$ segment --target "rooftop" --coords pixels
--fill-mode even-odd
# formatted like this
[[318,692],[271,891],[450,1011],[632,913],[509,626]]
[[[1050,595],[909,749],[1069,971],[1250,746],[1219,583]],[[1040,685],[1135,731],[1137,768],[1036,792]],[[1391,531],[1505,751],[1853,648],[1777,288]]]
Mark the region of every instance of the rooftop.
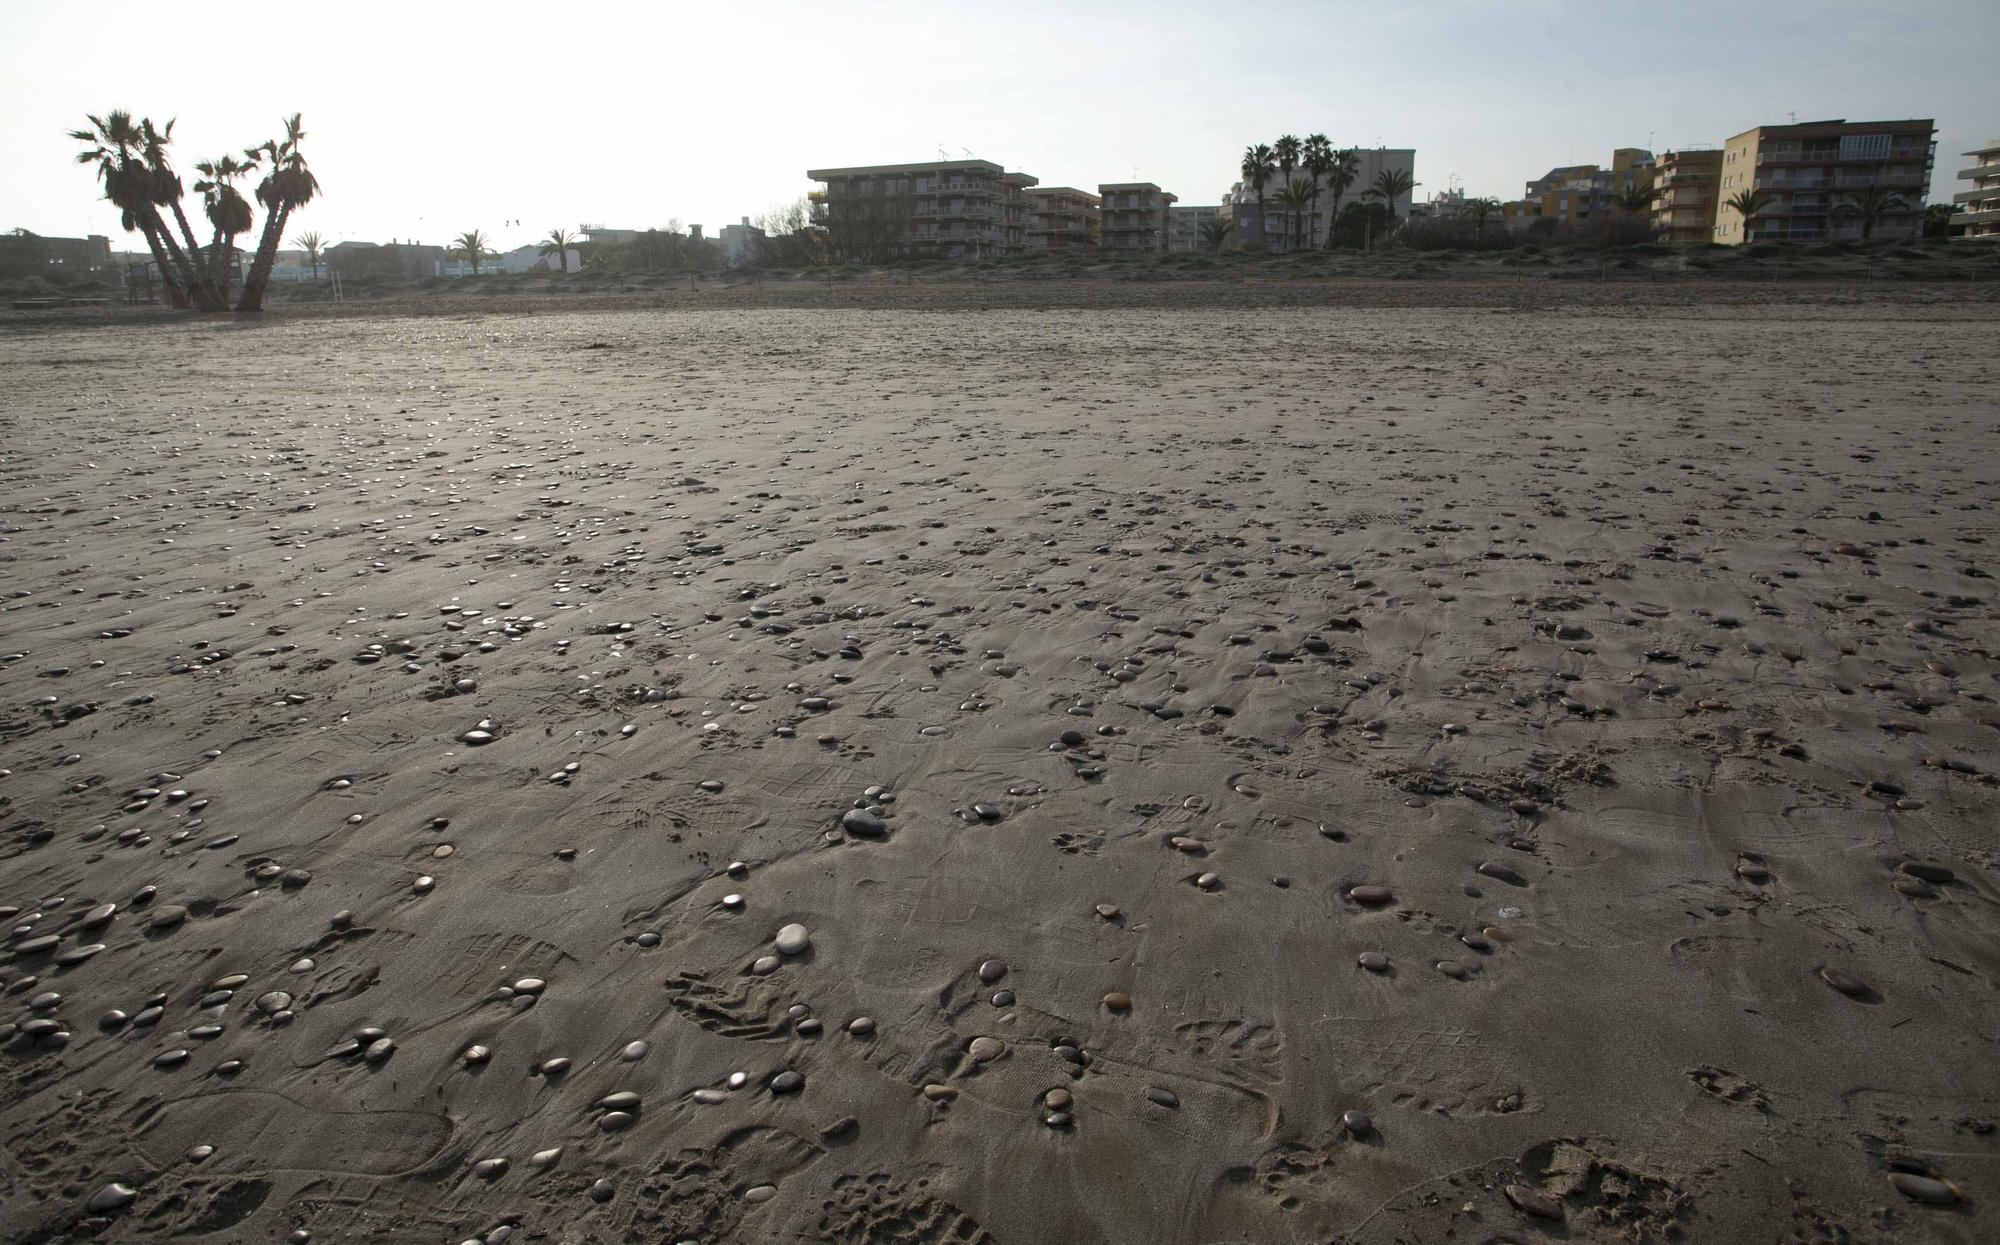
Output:
[[999,175],[1005,172],[1002,166],[986,160],[968,159],[940,159],[913,163],[839,167],[806,171],[806,176],[812,180],[826,180],[830,178],[953,170],[974,170]]

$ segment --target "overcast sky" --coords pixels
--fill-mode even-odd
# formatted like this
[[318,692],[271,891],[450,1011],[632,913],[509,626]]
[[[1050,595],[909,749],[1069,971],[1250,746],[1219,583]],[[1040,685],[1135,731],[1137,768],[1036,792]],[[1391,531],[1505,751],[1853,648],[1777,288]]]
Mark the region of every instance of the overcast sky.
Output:
[[293,235],[438,242],[477,226],[504,248],[583,221],[638,228],[679,220],[715,228],[804,193],[807,167],[912,161],[967,151],[1059,185],[1152,179],[1192,204],[1219,202],[1245,144],[1321,130],[1339,145],[1415,147],[1419,199],[1449,185],[1508,199],[1553,165],[1609,160],[1613,146],[1692,147],[1785,119],[1936,117],[1940,152],[1931,197],[1949,199],[1961,153],[2000,133],[2000,4],[1990,0],[1602,0],[1226,2],[757,0],[753,3],[310,3],[279,6],[0,0],[0,226],[56,235],[120,232],[64,131],[111,107],[178,122],[180,165],[262,141],[299,110],[325,197],[294,218]]

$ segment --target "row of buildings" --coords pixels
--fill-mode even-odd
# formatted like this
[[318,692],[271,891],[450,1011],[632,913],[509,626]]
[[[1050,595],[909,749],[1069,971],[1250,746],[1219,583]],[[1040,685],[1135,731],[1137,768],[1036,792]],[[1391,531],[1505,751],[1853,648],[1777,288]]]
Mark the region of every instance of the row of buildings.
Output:
[[[1633,210],[1625,206],[1634,192],[1663,241],[1733,245],[1757,241],[1810,241],[1921,237],[1936,152],[1932,119],[1853,122],[1835,119],[1757,127],[1735,135],[1721,146],[1672,149],[1657,156],[1641,148],[1617,148],[1609,165],[1564,166],[1528,183],[1521,199],[1501,205],[1501,216],[1510,229],[1531,229],[1538,220],[1566,226]],[[1990,205],[1961,216],[1958,236],[2000,235],[2000,143],[1969,154],[1991,164],[1980,192],[1979,167],[1961,170],[1960,177],[1974,180],[1975,190],[1955,196],[1960,203]],[[1747,191],[1762,202],[1747,220],[1734,203]]]
[[[810,169],[805,176],[821,185],[809,194],[815,224],[826,230],[839,254],[974,259],[1062,250],[1185,252],[1213,249],[1205,231],[1210,221],[1222,221],[1238,247],[1254,248],[1261,233],[1270,249],[1282,249],[1286,238],[1324,237],[1339,203],[1330,192],[1312,211],[1282,212],[1277,205],[1278,185],[1266,184],[1261,195],[1245,182],[1232,185],[1220,204],[1181,205],[1176,194],[1151,181],[1099,183],[1094,191],[1068,186],[1041,187],[1036,176],[970,157],[910,163]],[[1414,150],[1379,148],[1357,151],[1350,202],[1390,169],[1414,179]],[[1390,207],[1397,215],[1408,215],[1412,192],[1405,188]]]

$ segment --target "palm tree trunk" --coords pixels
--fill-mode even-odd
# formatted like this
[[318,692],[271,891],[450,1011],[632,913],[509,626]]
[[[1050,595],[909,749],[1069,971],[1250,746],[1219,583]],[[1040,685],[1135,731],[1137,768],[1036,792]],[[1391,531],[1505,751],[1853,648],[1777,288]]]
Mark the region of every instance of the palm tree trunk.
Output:
[[261,312],[263,298],[268,281],[275,264],[275,257],[290,208],[282,204],[276,209],[268,208],[265,226],[250,272],[245,282],[241,297],[236,308],[238,312]]
[[212,284],[201,270],[200,259],[201,249],[192,231],[191,226],[179,201],[175,201],[171,206],[185,243],[185,269],[189,282],[190,293],[197,308],[204,310],[221,310],[223,301],[214,295]]
[[159,233],[152,221],[141,217],[138,221],[142,233],[146,238],[170,305],[176,308],[185,309],[190,305],[188,297],[181,287],[174,270],[170,264]]
[[[164,250],[171,261],[174,280],[179,287],[185,306],[206,310],[195,256],[183,251],[156,206],[148,203],[145,207],[145,216],[160,239]],[[163,279],[168,274],[163,268]]]

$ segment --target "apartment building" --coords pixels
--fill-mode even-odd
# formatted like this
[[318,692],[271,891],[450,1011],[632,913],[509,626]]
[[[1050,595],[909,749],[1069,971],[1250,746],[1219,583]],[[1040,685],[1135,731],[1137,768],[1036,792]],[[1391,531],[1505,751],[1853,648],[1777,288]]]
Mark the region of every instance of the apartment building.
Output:
[[1617,148],[1610,166],[1591,164],[1559,167],[1526,184],[1523,198],[1503,213],[1511,222],[1523,225],[1536,220],[1548,220],[1560,225],[1576,224],[1601,216],[1615,207],[1622,195],[1634,189],[1643,190],[1654,187],[1657,169],[1652,151],[1636,148]]
[[1101,225],[1101,196],[1071,187],[1036,187],[1024,190],[1027,217],[1026,242],[1028,251],[1094,249],[1099,245]]
[[[1874,221],[1871,235],[1877,238],[1919,238],[1925,200],[1935,154],[1932,119],[1860,122],[1837,119],[1755,128],[1732,137],[1724,146],[1718,189],[1718,209],[1711,236],[1714,242],[1732,245],[1753,241],[1852,239],[1862,237],[1863,221],[1851,209],[1870,188],[1894,193],[1901,202]],[[1728,200],[1752,189],[1768,192],[1768,202],[1747,222]]]
[[1668,150],[1657,159],[1652,187],[1659,192],[1653,208],[1654,223],[1664,241],[1703,244],[1712,238],[1715,223],[1723,155],[1722,149],[1703,149]]
[[1955,237],[2000,243],[2000,138],[1995,138],[1978,150],[1962,153],[1976,162],[1972,166],[1958,170],[1957,179],[1969,182],[1971,189],[1954,194],[1954,202],[1963,208],[1953,219],[1953,228],[1960,230]]
[[1019,253],[1027,248],[1028,208],[1025,192],[1039,181],[1026,173],[1010,172],[992,161],[968,159],[807,170],[806,177],[824,186],[809,195],[815,224],[826,230],[834,257],[863,263],[904,256],[962,259],[978,259]]
[[1229,209],[1222,205],[1174,205],[1169,208],[1169,224],[1166,250],[1176,253],[1203,253],[1212,249],[1202,236],[1202,229],[1206,222],[1229,219]]
[[[1262,221],[1263,249],[1276,253],[1289,248],[1295,238],[1322,245],[1329,236],[1338,209],[1362,200],[1385,172],[1397,172],[1409,176],[1412,188],[1399,194],[1389,207],[1399,220],[1409,217],[1414,201],[1415,174],[1414,149],[1377,148],[1354,148],[1354,180],[1344,189],[1337,208],[1331,191],[1323,185],[1317,210],[1294,216],[1279,205],[1277,197],[1284,183],[1276,176],[1265,187]],[[1225,204],[1237,230],[1236,243],[1240,249],[1259,250],[1257,235],[1258,212],[1256,192],[1246,183],[1240,181],[1231,186]],[[1304,183],[1311,179],[1303,170],[1293,169],[1293,181]]]
[[1169,209],[1178,200],[1176,196],[1149,182],[1099,184],[1102,217],[1100,246],[1107,250],[1161,251],[1165,249],[1170,231]]

